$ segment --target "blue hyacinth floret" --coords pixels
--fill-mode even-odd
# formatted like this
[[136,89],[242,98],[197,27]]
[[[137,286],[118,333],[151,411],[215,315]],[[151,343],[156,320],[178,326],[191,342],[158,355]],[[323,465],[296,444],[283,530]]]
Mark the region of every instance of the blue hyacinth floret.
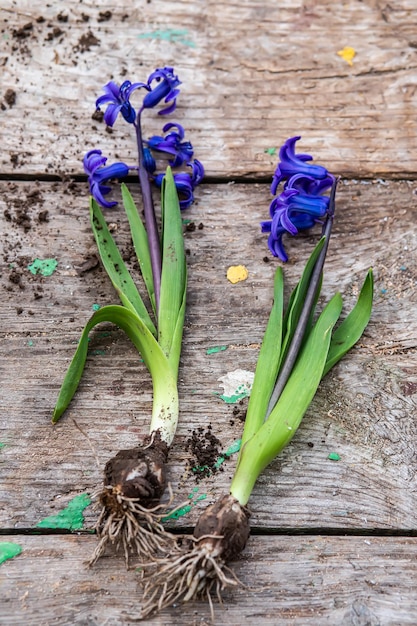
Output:
[[[261,222],[261,231],[269,233],[268,246],[272,254],[285,262],[289,259],[284,248],[282,238],[285,233],[295,235],[301,230],[309,229],[317,223],[321,223],[328,212],[329,206],[329,197],[322,194],[331,188],[335,177],[329,173],[326,168],[308,163],[313,157],[307,154],[295,154],[295,144],[301,137],[297,136],[288,139],[281,148],[279,154],[279,162],[275,171],[271,188],[271,193],[275,196],[270,205],[270,213],[271,219]],[[276,196],[278,187],[283,182],[283,188],[280,194]]]
[[[180,172],[174,172],[174,178],[179,196],[181,210],[187,208],[194,202],[194,189],[201,181],[204,175],[204,168],[200,161],[193,159],[193,146],[189,141],[185,141],[185,130],[179,123],[167,123],[162,127],[163,136],[156,135],[143,142],[141,134],[141,116],[144,110],[154,108],[161,103],[166,106],[157,112],[160,116],[174,112],[181,82],[175,74],[172,67],[157,68],[148,78],[147,82],[139,82],[133,83],[126,79],[119,87],[113,80],[104,85],[104,94],[96,100],[96,109],[106,106],[104,120],[108,127],[113,127],[120,113],[124,121],[135,126],[141,151],[141,163],[148,173],[150,180],[160,188],[164,174],[157,172],[157,159],[168,158],[168,164],[173,168],[181,168]],[[112,208],[118,204],[114,201],[104,198],[111,192],[110,180],[124,178],[132,171],[138,172],[138,165],[128,165],[122,162],[117,162],[106,166],[107,159],[100,150],[90,150],[85,156],[83,161],[84,169],[88,177],[91,195],[103,208]],[[145,93],[141,105],[138,110],[129,102],[132,95],[137,89],[143,89]]]

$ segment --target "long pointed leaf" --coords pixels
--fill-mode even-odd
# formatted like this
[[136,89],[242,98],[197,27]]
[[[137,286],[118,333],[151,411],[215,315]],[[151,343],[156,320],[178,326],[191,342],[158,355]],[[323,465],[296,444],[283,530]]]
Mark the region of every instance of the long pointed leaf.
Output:
[[279,399],[268,419],[252,438],[242,447],[238,465],[232,483],[230,491],[238,499],[241,504],[246,504],[257,478],[266,466],[274,459],[293,437],[316,392],[321,379],[329,348],[333,326],[339,317],[342,307],[342,299],[340,294],[336,294],[325,308],[314,326]]
[[178,320],[183,302],[186,283],[186,267],[182,223],[178,197],[171,169],[168,167],[162,185],[162,265],[160,301],[158,320],[158,342],[167,356],[170,354],[174,336],[177,331]]
[[245,425],[242,437],[242,447],[259,429],[264,421],[269,400],[277,377],[281,352],[283,313],[283,294],[284,282],[282,269],[278,267],[275,274],[274,285],[274,299],[273,304],[259,354],[245,421]]
[[147,310],[132,278],[123,260],[119,250],[110,233],[103,215],[97,202],[91,197],[90,208],[90,213],[91,223],[100,256],[107,273],[124,306],[140,316],[152,334],[156,335],[156,330]]
[[369,321],[371,315],[373,298],[373,277],[372,268],[368,272],[362,287],[356,304],[350,313],[346,318],[334,332],[332,336],[328,355],[323,374],[323,376],[349,351],[362,335]]
[[77,349],[68,369],[59,394],[53,414],[52,422],[56,423],[67,408],[74,395],[80,381],[87,357],[89,332],[98,324],[102,322],[110,322],[115,324],[125,331],[141,355],[152,377],[154,394],[151,429],[161,428],[161,432],[168,444],[172,439],[178,417],[178,398],[176,382],[176,378],[168,361],[154,337],[145,324],[137,315],[125,307],[118,305],[111,305],[103,307],[93,314],[83,330]]
[[183,331],[185,315],[186,305],[186,289],[187,277],[186,280],[183,296],[183,301],[180,308],[177,319],[177,323],[174,330],[169,358],[170,364],[177,377],[178,375],[178,371],[180,358],[181,354],[182,344]]
[[136,255],[139,263],[142,276],[147,289],[154,313],[156,312],[154,287],[151,262],[147,234],[143,223],[140,217],[135,203],[126,185],[123,183],[121,187],[124,207],[128,218],[133,243]]
[[288,351],[290,345],[301,313],[306,295],[310,282],[310,278],[317,260],[325,243],[325,239],[323,236],[311,254],[306,264],[302,275],[297,285],[291,294],[288,307],[284,319],[284,335],[282,344],[280,365],[282,364]]

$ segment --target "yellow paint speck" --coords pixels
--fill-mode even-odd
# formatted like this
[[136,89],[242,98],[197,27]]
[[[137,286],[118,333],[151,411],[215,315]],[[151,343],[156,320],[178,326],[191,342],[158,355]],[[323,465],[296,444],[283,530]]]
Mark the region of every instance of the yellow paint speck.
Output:
[[351,66],[353,66],[353,58],[355,57],[356,53],[355,48],[345,46],[342,50],[340,50],[336,53],[343,59]]
[[236,266],[230,266],[227,271],[227,279],[233,284],[246,280],[248,277],[248,271],[246,267],[242,265]]

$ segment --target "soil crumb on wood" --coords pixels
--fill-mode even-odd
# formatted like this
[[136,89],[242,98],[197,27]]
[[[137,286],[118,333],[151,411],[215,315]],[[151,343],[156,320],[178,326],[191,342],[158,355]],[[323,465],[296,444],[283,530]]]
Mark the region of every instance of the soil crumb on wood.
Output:
[[208,425],[207,429],[200,427],[192,432],[192,436],[186,441],[186,450],[191,452],[193,456],[191,463],[191,469],[195,476],[196,480],[200,480],[211,475],[221,468],[216,464],[221,454],[222,445],[220,441],[212,432],[212,426]]

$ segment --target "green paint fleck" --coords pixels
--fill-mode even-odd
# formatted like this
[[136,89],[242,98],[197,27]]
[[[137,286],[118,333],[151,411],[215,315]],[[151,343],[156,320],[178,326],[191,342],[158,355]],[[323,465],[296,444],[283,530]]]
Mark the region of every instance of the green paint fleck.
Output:
[[340,456],[340,455],[334,452],[331,452],[328,456],[327,458],[330,460],[335,461],[339,461],[341,457]]
[[272,147],[264,150],[264,153],[269,154],[267,155],[274,156],[276,154],[277,148],[273,147]]
[[187,514],[191,511],[192,507],[191,503],[190,505],[186,505],[175,510],[171,513],[166,516],[163,517],[161,521],[164,523],[165,522],[171,519],[177,519]]
[[33,340],[29,339],[27,343],[28,346],[31,347],[35,344],[34,343]]
[[93,311],[97,311],[101,308],[99,304],[94,304],[92,305],[92,309]]
[[239,451],[241,446],[241,439],[239,439],[232,443],[230,447],[225,451],[223,455],[219,457],[214,465],[215,468],[217,469],[221,466],[223,462],[233,454]]
[[188,496],[188,499],[191,500],[190,504],[185,505],[173,511],[167,515],[163,517],[161,521],[163,522],[167,521],[171,519],[177,519],[189,513],[194,505],[199,501],[207,499],[207,494],[202,494],[196,497],[195,501],[193,501],[194,497],[200,489],[195,487]]
[[0,564],[4,563],[7,560],[13,558],[18,555],[22,552],[22,547],[16,543],[8,542],[0,542]]
[[36,524],[36,528],[53,528],[75,530],[79,530],[83,528],[84,520],[83,511],[92,502],[88,494],[80,494],[71,500],[66,507],[56,515],[50,516],[42,520]]
[[203,465],[205,466],[194,466],[192,469],[193,472],[195,473],[199,472],[199,473],[209,469],[209,466],[207,465]]
[[226,451],[225,454],[225,456],[230,456],[235,453],[240,451],[242,439],[239,439],[234,442],[231,445]]
[[146,33],[139,34],[137,37],[140,39],[152,39],[164,41],[167,41],[171,43],[178,43],[190,47],[195,48],[196,46],[192,40],[187,38],[188,34],[188,30],[184,29],[167,29],[165,30],[158,30]]
[[96,349],[89,352],[90,355],[104,355],[106,354],[106,350],[102,349]]
[[27,269],[34,275],[40,274],[43,276],[48,277],[52,275],[55,271],[59,262],[55,259],[42,259],[36,258],[32,263],[27,266]]
[[182,218],[182,220],[181,220],[183,225],[187,225],[191,223],[192,220],[189,218]]
[[233,395],[229,396],[223,395],[218,396],[226,403],[229,404],[234,404],[247,397],[251,394],[248,390],[247,392],[237,393]]
[[227,345],[223,345],[221,346],[214,346],[212,347],[207,349],[206,354],[209,355],[217,353],[223,351],[227,350],[228,346]]
[[0,442],[0,450],[6,446],[7,444],[3,442]]
[[198,489],[200,488],[197,487],[193,488],[192,492],[188,495],[188,499],[193,499],[195,494],[200,490]]

